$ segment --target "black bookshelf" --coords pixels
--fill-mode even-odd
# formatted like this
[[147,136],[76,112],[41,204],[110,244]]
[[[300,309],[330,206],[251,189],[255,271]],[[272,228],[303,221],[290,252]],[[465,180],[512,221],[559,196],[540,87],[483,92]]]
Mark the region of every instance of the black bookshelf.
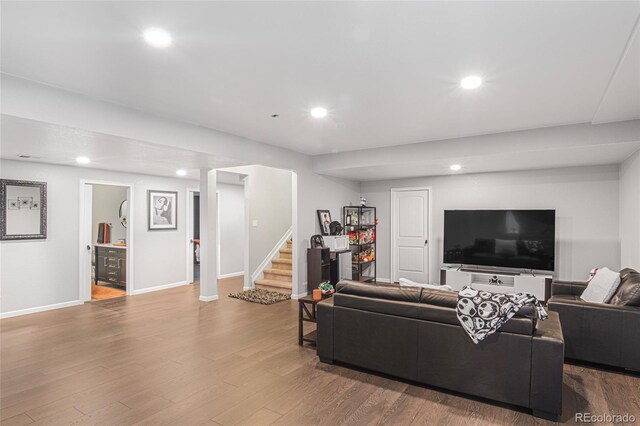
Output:
[[377,257],[376,242],[377,235],[376,228],[376,208],[365,206],[343,206],[343,225],[345,230],[345,234],[349,236],[349,244],[352,255],[352,279],[356,281],[365,282],[376,282],[376,255]]

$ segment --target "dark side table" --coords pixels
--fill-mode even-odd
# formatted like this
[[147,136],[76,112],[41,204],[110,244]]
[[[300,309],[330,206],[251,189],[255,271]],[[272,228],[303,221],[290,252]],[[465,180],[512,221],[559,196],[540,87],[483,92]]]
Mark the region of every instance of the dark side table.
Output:
[[316,304],[332,296],[323,297],[321,300],[314,300],[312,296],[308,295],[298,299],[299,307],[299,324],[298,343],[302,346],[306,342],[316,345],[316,330],[310,332],[306,334],[304,332],[304,322],[317,323],[316,314]]

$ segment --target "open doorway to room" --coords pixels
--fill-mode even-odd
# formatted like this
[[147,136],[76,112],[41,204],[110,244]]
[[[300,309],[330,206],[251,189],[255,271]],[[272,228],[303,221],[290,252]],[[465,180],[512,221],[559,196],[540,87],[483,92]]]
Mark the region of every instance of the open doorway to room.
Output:
[[102,300],[125,296],[129,291],[131,285],[129,279],[130,273],[129,263],[131,247],[131,235],[129,218],[132,210],[131,191],[131,186],[125,185],[96,182],[83,182],[81,194],[81,273],[81,296],[84,301],[91,301]]

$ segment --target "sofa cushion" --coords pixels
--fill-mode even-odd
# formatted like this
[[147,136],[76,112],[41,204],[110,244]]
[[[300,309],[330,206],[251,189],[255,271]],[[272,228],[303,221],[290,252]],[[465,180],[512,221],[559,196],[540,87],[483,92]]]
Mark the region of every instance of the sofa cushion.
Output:
[[615,305],[630,306],[640,306],[640,273],[630,268],[626,268],[620,271],[621,282],[616,293],[611,300],[610,303]]
[[336,291],[337,293],[354,295],[364,297],[379,299],[412,302],[419,302],[422,289],[409,287],[405,287],[381,285],[365,284],[353,281],[342,281],[336,284]]
[[608,303],[615,293],[620,283],[620,274],[605,267],[605,268],[598,269],[596,274],[590,281],[587,287],[580,297],[583,300],[587,302],[600,303]]
[[[455,308],[419,303],[368,297],[351,294],[347,294],[343,292],[337,292],[333,298],[334,305],[337,306],[371,312],[442,323],[461,326],[457,317]],[[532,318],[512,317],[499,331],[516,334],[532,335],[535,327],[536,321]]]
[[455,308],[457,304],[457,292],[451,292],[442,290],[428,289],[423,289],[420,298],[419,302],[425,304],[433,305],[451,308]]

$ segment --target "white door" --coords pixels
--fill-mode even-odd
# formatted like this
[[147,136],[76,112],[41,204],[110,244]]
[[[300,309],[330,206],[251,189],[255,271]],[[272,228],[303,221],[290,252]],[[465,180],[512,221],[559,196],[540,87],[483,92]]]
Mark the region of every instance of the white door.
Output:
[[429,283],[428,251],[429,191],[424,189],[414,190],[401,190],[392,190],[392,281],[397,282],[401,277],[420,283]]

